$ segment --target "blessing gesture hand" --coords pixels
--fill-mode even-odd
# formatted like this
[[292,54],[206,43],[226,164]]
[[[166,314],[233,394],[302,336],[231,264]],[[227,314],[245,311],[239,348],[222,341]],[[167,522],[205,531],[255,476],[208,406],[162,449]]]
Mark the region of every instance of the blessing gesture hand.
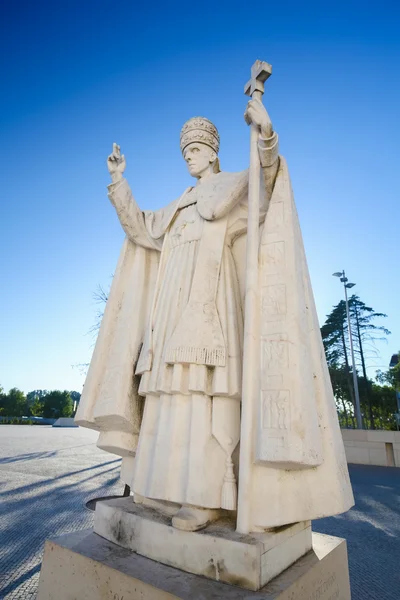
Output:
[[121,180],[124,171],[126,167],[126,163],[124,155],[121,155],[120,150],[120,146],[115,143],[113,145],[113,152],[108,156],[107,161],[107,166],[111,176],[112,182],[115,183]]

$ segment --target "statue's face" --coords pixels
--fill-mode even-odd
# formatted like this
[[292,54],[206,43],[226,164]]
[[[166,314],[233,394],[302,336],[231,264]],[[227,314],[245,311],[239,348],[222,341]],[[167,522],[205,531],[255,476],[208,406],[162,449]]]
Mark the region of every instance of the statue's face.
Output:
[[193,142],[184,149],[183,156],[188,166],[189,173],[195,177],[201,177],[201,176],[217,158],[216,154],[208,145],[196,142]]

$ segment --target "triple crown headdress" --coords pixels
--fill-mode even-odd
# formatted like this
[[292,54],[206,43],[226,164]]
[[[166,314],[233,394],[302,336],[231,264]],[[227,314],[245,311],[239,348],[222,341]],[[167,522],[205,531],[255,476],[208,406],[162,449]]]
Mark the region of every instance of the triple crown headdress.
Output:
[[218,155],[220,139],[217,128],[213,124],[211,121],[203,117],[193,117],[186,122],[181,130],[180,139],[180,147],[183,154],[184,150],[190,143],[195,142],[206,144],[214,150]]

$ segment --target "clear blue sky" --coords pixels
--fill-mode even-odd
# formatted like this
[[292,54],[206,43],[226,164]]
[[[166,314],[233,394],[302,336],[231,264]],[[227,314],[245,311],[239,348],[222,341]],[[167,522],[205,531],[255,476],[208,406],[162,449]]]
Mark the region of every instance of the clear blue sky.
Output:
[[80,1],[6,3],[0,22],[1,77],[0,116],[1,212],[0,217],[0,383],[7,389],[16,386],[27,392],[37,388],[81,389],[83,377],[73,365],[90,360],[92,340],[87,333],[95,319],[96,305],[91,297],[98,284],[108,287],[124,237],[105,192],[109,179],[105,160],[116,140],[127,158],[127,177],[142,209],[156,208],[171,201],[190,183],[179,149],[179,131],[186,118],[202,114],[215,122],[221,134],[221,162],[223,170],[242,170],[248,166],[248,129],[242,120],[246,101],[242,88],[256,57],[272,63],[274,71],[267,85],[265,100],[291,171],[320,321],[342,297],[342,287],[330,274],[344,267],[363,301],[389,316],[383,323],[393,332],[374,364],[387,366],[391,353],[400,349],[399,286],[399,204],[400,10],[395,2],[382,1],[371,6],[364,2],[269,2],[159,3]]

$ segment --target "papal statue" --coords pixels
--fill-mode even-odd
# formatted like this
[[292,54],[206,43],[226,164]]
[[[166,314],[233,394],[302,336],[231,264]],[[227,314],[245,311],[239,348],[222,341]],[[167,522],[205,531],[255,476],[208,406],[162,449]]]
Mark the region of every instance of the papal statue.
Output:
[[[76,418],[77,424],[100,431],[98,447],[123,457],[120,477],[132,489],[133,501],[170,516],[173,527],[191,532],[202,528],[220,516],[246,514],[240,530],[254,532],[345,512],[354,504],[344,450],[318,323],[302,239],[286,163],[278,150],[278,136],[259,95],[254,94],[246,107],[245,120],[251,127],[256,145],[258,210],[255,230],[249,223],[249,169],[236,173],[221,171],[218,155],[220,140],[216,126],[205,117],[191,117],[180,132],[180,150],[194,183],[179,197],[158,211],[141,211],[124,176],[126,161],[115,143],[107,162],[111,180],[107,193],[126,234]],[[250,239],[256,240],[256,261],[246,260]],[[254,329],[245,329],[251,315]]]

